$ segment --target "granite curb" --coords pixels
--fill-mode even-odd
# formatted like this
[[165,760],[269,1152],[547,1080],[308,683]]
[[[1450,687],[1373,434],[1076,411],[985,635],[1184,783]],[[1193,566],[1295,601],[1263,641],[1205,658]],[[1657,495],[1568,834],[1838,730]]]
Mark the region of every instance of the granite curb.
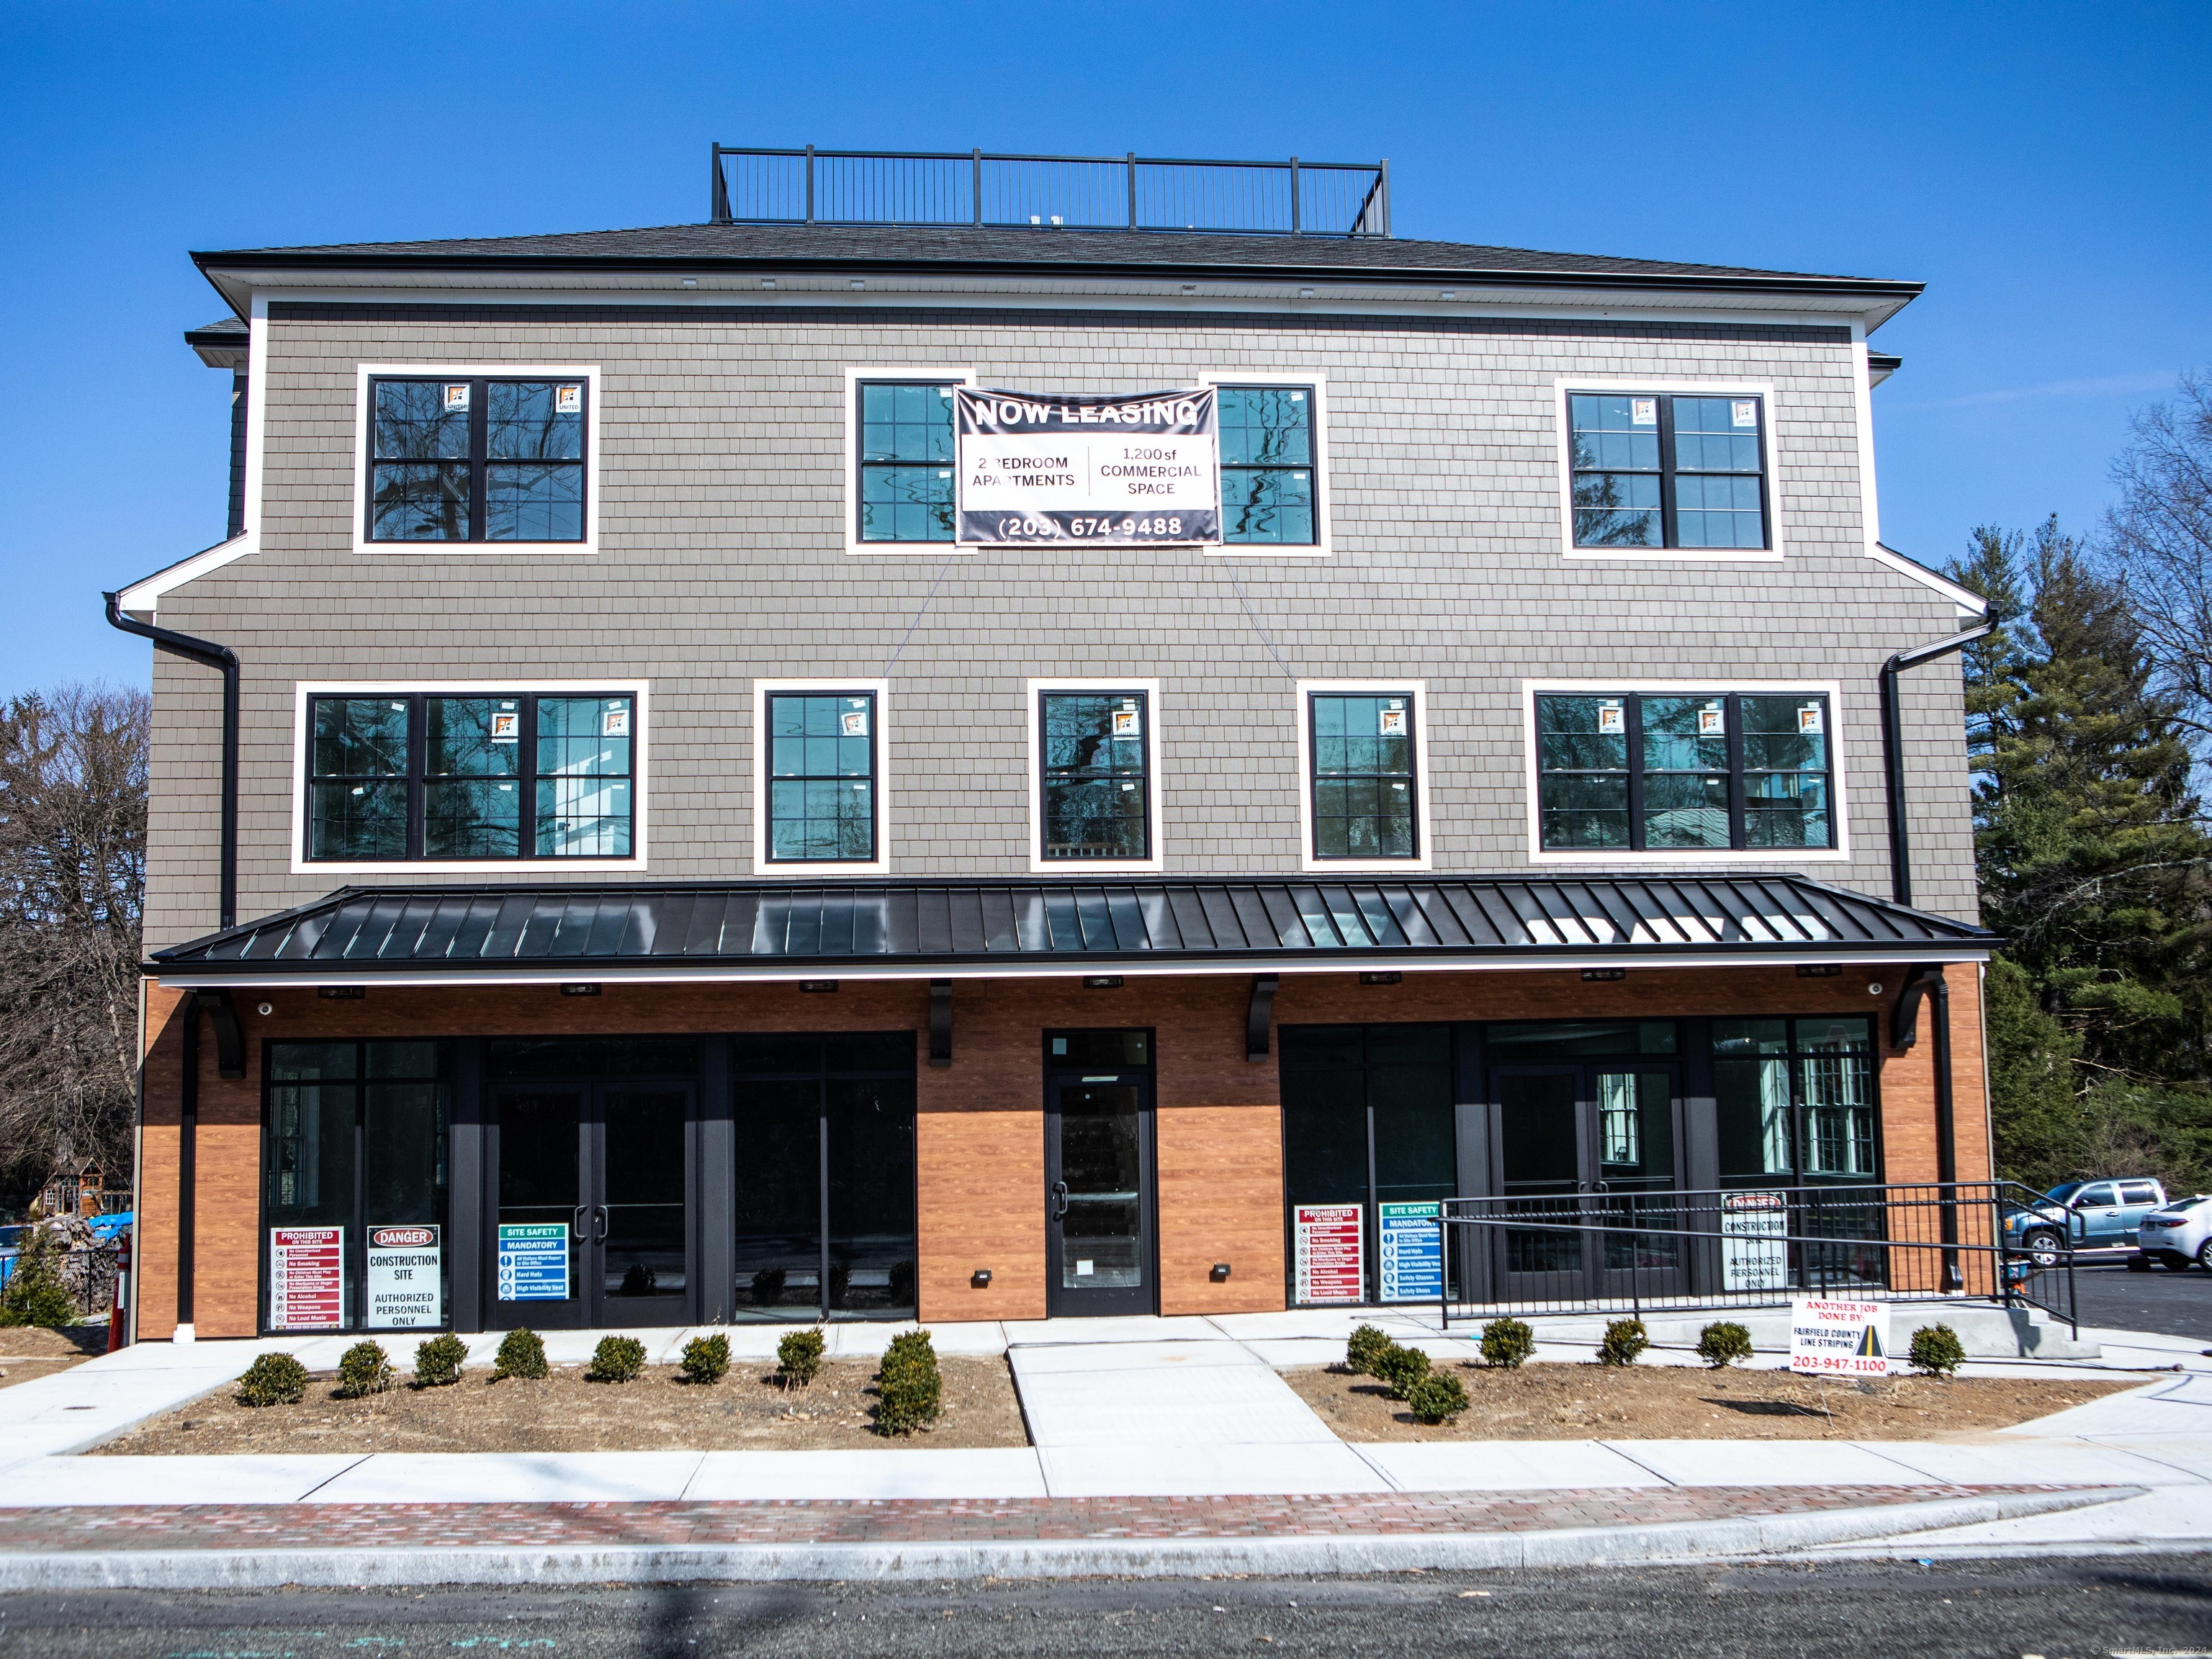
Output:
[[1316,1575],[1677,1562],[1764,1556],[2099,1505],[2142,1495],[2143,1488],[2107,1487],[1956,1498],[1819,1512],[1551,1530],[1307,1537],[618,1547],[58,1552],[0,1556],[0,1592],[101,1589],[184,1589],[805,1581]]

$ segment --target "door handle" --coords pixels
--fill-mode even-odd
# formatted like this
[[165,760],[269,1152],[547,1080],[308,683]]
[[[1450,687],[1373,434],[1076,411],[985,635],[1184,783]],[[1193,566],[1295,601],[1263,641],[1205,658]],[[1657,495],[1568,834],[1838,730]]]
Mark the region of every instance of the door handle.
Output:
[[575,1207],[572,1224],[572,1237],[578,1243],[588,1242],[591,1237],[590,1217],[592,1206],[580,1205]]
[[1070,1209],[1069,1190],[1065,1180],[1053,1183],[1051,1193],[1056,1201],[1057,1207],[1053,1211],[1051,1218],[1057,1220],[1065,1218]]
[[604,1243],[608,1237],[610,1228],[610,1214],[607,1206],[593,1206],[596,1223],[594,1243]]

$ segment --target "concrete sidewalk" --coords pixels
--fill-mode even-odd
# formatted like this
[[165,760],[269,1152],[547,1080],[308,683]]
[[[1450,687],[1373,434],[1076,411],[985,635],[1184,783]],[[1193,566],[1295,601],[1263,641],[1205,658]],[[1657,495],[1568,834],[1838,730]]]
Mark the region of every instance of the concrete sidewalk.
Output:
[[[2179,1343],[2130,1333],[2100,1334],[2100,1362],[1986,1361],[1970,1369],[1993,1372],[2116,1371],[2120,1358],[2160,1367],[2140,1388],[1980,1439],[1923,1443],[1792,1441],[1342,1443],[1273,1369],[1335,1359],[1352,1324],[1374,1322],[1442,1358],[1473,1353],[1473,1342],[1413,1315],[1364,1312],[948,1328],[935,1333],[942,1352],[1007,1352],[1036,1443],[1009,1449],[83,1457],[66,1455],[234,1378],[258,1352],[283,1349],[325,1370],[354,1337],[136,1347],[0,1393],[0,1588],[125,1583],[581,1582],[614,1578],[1127,1572],[1367,1571],[1408,1567],[1702,1559],[1801,1550],[1952,1553],[2203,1547],[2212,1543],[2212,1364]],[[878,1352],[897,1327],[832,1327],[833,1352]],[[549,1334],[556,1363],[580,1363],[603,1332]],[[779,1328],[730,1332],[742,1358],[769,1358]],[[654,1358],[672,1358],[691,1332],[641,1332]]]

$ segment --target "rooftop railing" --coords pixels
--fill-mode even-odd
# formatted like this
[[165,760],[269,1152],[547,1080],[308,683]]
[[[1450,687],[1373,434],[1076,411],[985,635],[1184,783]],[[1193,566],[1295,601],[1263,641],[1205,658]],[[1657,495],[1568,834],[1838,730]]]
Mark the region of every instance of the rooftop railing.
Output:
[[1018,155],[732,148],[715,143],[712,149],[711,222],[763,225],[832,224],[1205,232],[1219,234],[1389,237],[1389,162],[1263,161]]

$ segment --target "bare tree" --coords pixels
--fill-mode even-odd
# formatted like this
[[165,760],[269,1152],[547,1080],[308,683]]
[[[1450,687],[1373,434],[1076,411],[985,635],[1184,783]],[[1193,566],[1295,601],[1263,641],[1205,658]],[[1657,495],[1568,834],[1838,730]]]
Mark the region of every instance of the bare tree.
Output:
[[13,699],[0,714],[0,1183],[19,1196],[74,1160],[96,1159],[111,1173],[130,1169],[130,1132],[135,1095],[137,985],[145,864],[149,700],[143,691],[72,685]]
[[2181,705],[2179,718],[2196,739],[2201,759],[2212,736],[2212,371],[2183,375],[2178,400],[2153,406],[2134,418],[2132,441],[2112,465],[2120,497],[2107,514],[2105,551],[2115,573],[2124,581],[2160,679]]

